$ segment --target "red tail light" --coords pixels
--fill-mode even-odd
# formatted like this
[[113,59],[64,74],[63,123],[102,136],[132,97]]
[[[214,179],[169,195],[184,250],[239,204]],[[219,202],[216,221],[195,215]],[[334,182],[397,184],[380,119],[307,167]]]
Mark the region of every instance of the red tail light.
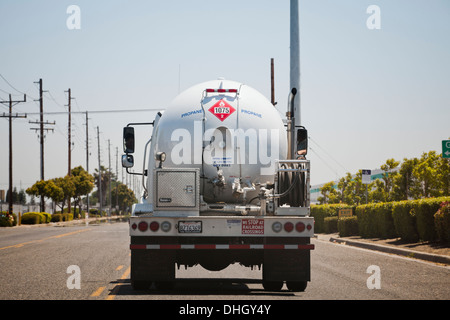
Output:
[[293,230],[294,226],[291,222],[288,222],[284,224],[284,228],[286,232],[291,232]]
[[138,229],[142,232],[146,231],[148,229],[148,225],[147,222],[143,221],[141,221],[138,225]]
[[150,230],[154,232],[158,231],[159,227],[159,223],[155,221],[154,221],[152,222],[151,222],[150,226]]
[[302,222],[298,222],[296,225],[296,230],[299,232],[303,232],[305,229],[305,224]]

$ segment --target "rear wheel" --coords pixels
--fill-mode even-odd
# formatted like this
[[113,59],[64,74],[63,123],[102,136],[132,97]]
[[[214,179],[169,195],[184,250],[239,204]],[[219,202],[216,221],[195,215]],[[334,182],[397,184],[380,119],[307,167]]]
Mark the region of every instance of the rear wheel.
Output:
[[157,290],[172,290],[174,287],[175,283],[172,281],[158,281],[154,283]]
[[281,291],[281,290],[283,286],[283,281],[263,281],[263,286],[266,291]]
[[297,292],[304,292],[307,286],[307,281],[287,281],[286,283],[287,287],[290,291]]
[[136,290],[145,290],[149,289],[152,283],[151,281],[139,280],[132,280],[131,283],[133,289]]

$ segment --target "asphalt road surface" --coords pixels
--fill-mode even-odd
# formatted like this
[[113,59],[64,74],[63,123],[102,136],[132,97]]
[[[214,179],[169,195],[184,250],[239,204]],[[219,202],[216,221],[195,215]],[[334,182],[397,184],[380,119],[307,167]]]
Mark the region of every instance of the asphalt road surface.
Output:
[[177,280],[174,290],[161,291],[151,288],[145,291],[133,291],[129,280],[130,262],[128,227],[127,222],[111,222],[63,226],[24,226],[13,228],[0,228],[0,300],[179,300],[197,302],[207,300],[225,300],[229,301],[248,300],[409,300],[450,300],[450,268],[444,266],[402,257],[312,239],[316,249],[312,251],[312,279],[305,292],[292,293],[285,287],[279,292],[264,291],[261,282],[261,271],[233,265],[220,272],[211,272],[199,267],[177,270]]

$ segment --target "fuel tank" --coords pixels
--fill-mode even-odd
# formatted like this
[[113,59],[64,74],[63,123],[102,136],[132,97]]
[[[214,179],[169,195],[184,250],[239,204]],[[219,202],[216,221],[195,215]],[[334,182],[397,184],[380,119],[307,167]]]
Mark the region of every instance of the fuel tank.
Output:
[[274,181],[276,159],[287,159],[287,139],[286,130],[279,113],[266,97],[250,86],[237,82],[220,79],[198,84],[179,94],[166,109],[154,130],[151,154],[165,152],[165,161],[160,163],[151,159],[149,167],[178,168],[199,168],[201,178],[200,187],[203,200],[209,203],[243,203],[247,202],[258,194],[260,184]]

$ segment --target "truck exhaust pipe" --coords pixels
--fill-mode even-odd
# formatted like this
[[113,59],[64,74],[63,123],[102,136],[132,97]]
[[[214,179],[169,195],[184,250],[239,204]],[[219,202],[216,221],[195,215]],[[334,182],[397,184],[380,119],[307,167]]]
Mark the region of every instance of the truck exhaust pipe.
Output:
[[297,94],[297,89],[293,87],[289,95],[288,102],[288,110],[286,114],[287,120],[287,136],[288,152],[287,159],[292,160],[296,158],[295,152],[296,148],[295,143],[296,139],[295,138],[295,116],[294,111],[295,105],[294,100],[295,102],[295,97]]

